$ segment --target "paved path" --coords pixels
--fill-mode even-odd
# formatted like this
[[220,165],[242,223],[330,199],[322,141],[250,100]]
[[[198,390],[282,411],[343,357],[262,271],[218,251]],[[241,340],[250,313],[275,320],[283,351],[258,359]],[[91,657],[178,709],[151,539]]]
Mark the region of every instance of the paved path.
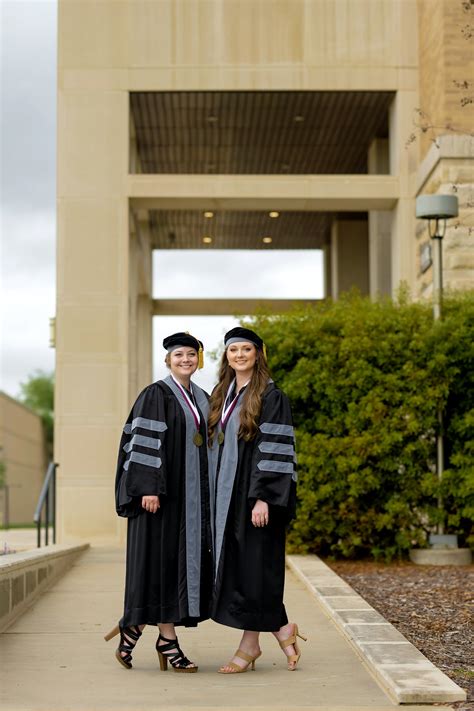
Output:
[[[384,711],[395,706],[372,678],[349,645],[301,583],[289,571],[287,576],[286,603],[289,615],[309,635],[297,673],[286,671],[284,657],[272,635],[264,634],[261,640],[263,653],[255,672],[230,676],[217,675],[216,668],[228,659],[238,644],[239,632],[210,622],[180,633],[180,641],[187,655],[200,665],[198,674],[185,675],[159,671],[154,645],[156,630],[147,628],[134,653],[134,669],[124,670],[114,658],[115,639],[105,644],[103,634],[114,625],[120,614],[123,594],[124,553],[116,549],[93,548],[83,555],[72,569],[29,610],[0,637],[0,708],[10,711],[45,710],[49,711],[119,709],[172,711],[191,709],[208,710],[245,708],[257,711],[270,708],[279,710],[314,709],[328,711]],[[433,706],[403,706],[425,711]]]

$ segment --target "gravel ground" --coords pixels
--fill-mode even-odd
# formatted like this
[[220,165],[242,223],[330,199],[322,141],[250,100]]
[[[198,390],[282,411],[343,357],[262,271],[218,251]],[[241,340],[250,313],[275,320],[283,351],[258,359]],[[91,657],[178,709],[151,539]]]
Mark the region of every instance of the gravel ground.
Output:
[[361,595],[429,659],[468,693],[468,701],[453,704],[457,711],[474,710],[474,566],[453,567],[419,566],[409,563],[387,565],[370,562],[326,561],[328,565]]

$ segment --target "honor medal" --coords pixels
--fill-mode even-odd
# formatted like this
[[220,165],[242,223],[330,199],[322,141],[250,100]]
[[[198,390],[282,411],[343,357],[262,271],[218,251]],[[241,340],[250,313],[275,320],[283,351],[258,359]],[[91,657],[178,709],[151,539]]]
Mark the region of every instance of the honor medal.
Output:
[[219,445],[223,444],[224,440],[224,434],[221,430],[218,434],[217,439]]
[[193,439],[193,441],[195,445],[199,447],[202,446],[204,440],[202,434],[198,431],[194,434]]

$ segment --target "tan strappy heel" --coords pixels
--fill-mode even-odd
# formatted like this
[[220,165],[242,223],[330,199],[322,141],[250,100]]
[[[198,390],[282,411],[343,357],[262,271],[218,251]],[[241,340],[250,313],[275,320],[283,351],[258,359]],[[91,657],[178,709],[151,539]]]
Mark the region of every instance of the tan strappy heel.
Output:
[[[238,649],[233,656],[242,659],[247,662],[246,666],[242,667],[231,661],[219,669],[217,673],[227,674],[242,673],[247,671],[250,665],[253,672],[255,669],[255,661],[261,656],[262,652],[260,651],[257,655],[253,657]],[[231,667],[231,671],[225,671],[224,666]]]
[[286,648],[292,645],[294,647],[296,654],[287,656],[288,670],[292,671],[296,670],[301,654],[297,641],[297,636],[307,642],[307,637],[299,632],[297,624],[294,623],[293,633],[290,637],[285,640],[279,642],[280,647],[284,650]]

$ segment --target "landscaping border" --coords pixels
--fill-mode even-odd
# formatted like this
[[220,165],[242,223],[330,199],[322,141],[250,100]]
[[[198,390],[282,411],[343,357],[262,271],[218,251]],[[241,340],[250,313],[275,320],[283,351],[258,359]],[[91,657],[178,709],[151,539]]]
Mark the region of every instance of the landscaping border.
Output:
[[433,703],[461,701],[466,700],[466,692],[442,672],[402,635],[397,629],[375,610],[340,577],[315,555],[302,556],[288,555],[287,560],[288,567],[305,585],[322,607],[327,615],[346,638],[380,685],[396,703]]

